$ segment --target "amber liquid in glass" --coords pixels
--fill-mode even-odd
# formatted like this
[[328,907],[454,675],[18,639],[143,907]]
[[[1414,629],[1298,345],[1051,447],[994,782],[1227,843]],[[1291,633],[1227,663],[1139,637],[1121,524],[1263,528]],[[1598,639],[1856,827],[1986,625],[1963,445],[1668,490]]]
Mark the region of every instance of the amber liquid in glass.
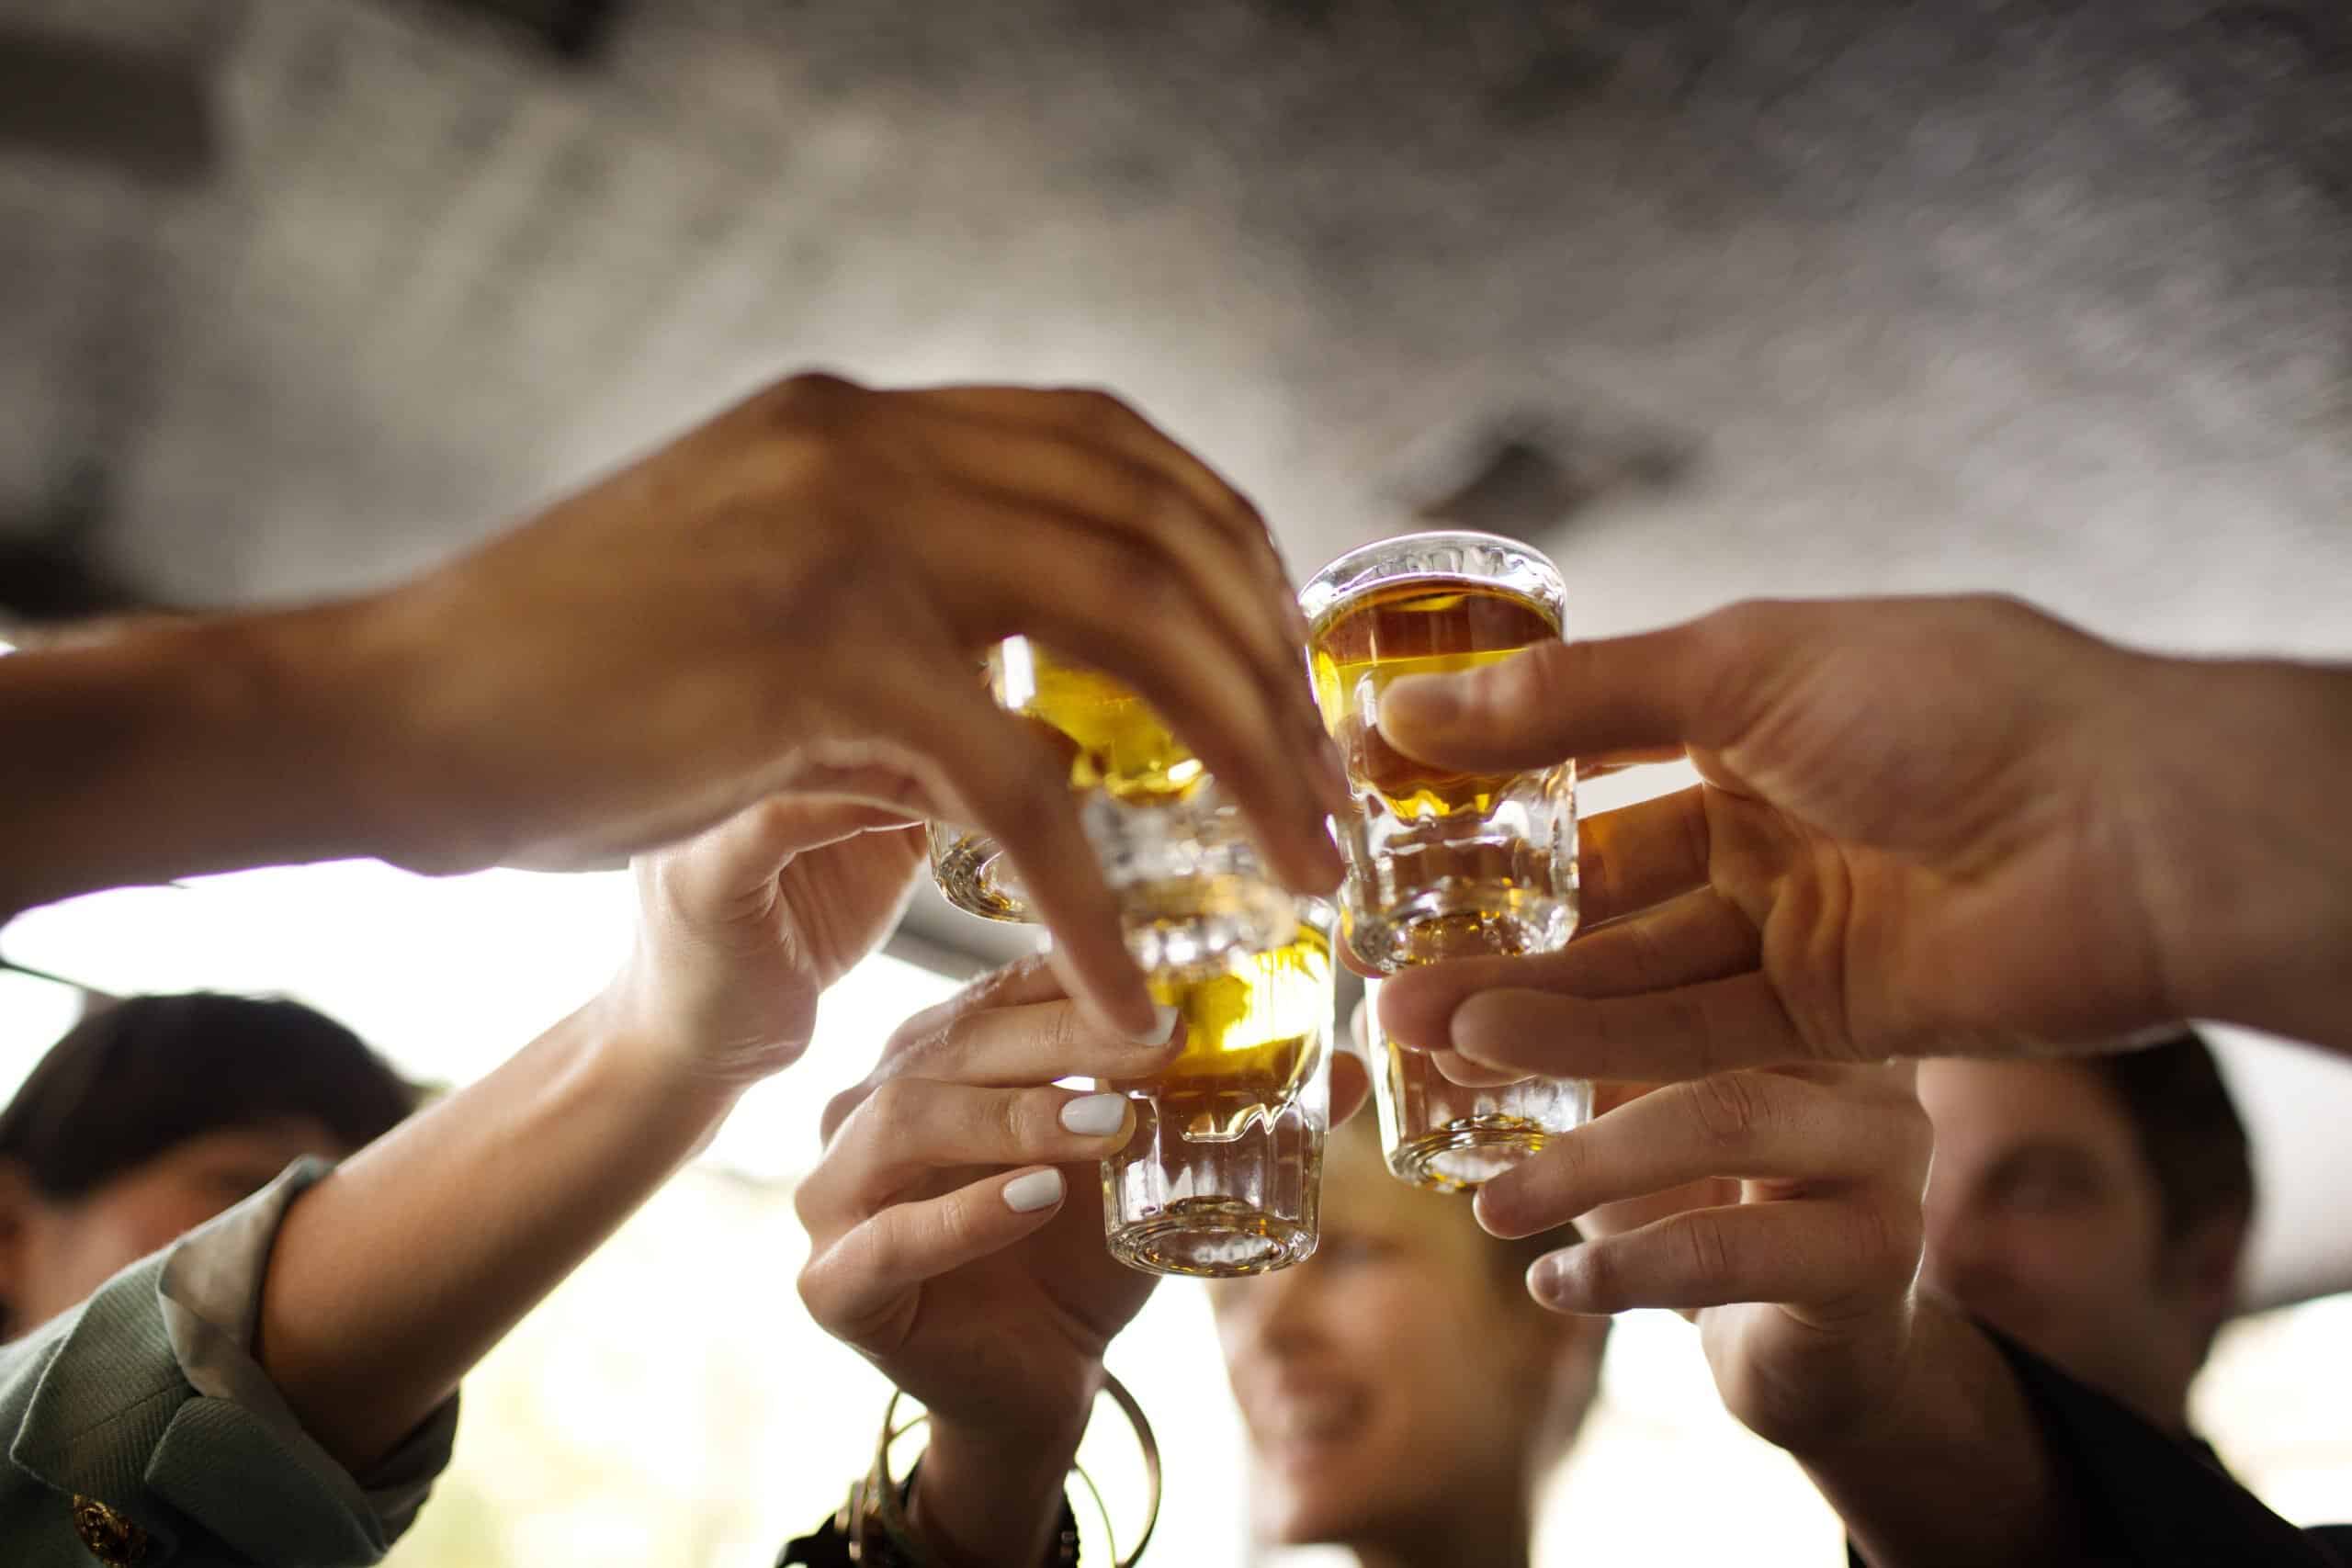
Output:
[[1375,727],[1379,697],[1395,680],[1404,675],[1458,672],[1495,663],[1533,644],[1557,639],[1557,625],[1541,605],[1484,583],[1417,578],[1375,591],[1335,614],[1312,637],[1312,665],[1317,695],[1328,730],[1340,740],[1357,787],[1378,793],[1393,813],[1407,819],[1490,810],[1496,796],[1512,776],[1450,773],[1419,761],[1388,746]]
[[1410,910],[1418,896],[1422,906],[1369,954],[1383,965],[1476,954],[1515,953],[1549,944],[1545,932],[1556,924],[1540,912],[1558,904],[1551,853],[1541,841],[1505,829],[1509,795],[1532,775],[1453,772],[1417,761],[1390,745],[1377,728],[1381,694],[1401,675],[1459,672],[1496,663],[1531,646],[1557,638],[1557,624],[1541,604],[1488,583],[1416,577],[1376,590],[1329,615],[1312,634],[1311,661],[1317,695],[1327,727],[1339,742],[1374,839],[1358,862],[1377,863],[1379,905]]
[[1241,1136],[1253,1118],[1290,1100],[1301,1079],[1315,1069],[1331,1005],[1332,948],[1325,931],[1302,924],[1291,944],[1238,957],[1225,972],[1193,977],[1155,977],[1149,982],[1156,1000],[1179,1009],[1185,1037],[1182,1052],[1151,1087],[1163,1116],[1190,1141],[1216,1141]]
[[1206,775],[1203,765],[1143,700],[1120,681],[1059,658],[1033,642],[1027,644],[1025,679],[1012,681],[1001,665],[997,682],[1000,700],[1048,729],[1069,756],[1071,787],[1084,791],[1098,786],[1122,803],[1145,805],[1180,800],[1195,791]]

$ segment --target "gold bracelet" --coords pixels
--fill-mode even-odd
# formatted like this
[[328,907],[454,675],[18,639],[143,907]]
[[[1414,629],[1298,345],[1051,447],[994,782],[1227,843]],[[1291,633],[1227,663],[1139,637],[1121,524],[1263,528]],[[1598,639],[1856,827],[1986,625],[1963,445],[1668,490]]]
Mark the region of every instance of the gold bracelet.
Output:
[[[928,1568],[933,1560],[917,1540],[905,1513],[902,1483],[890,1472],[891,1445],[928,1422],[928,1415],[915,1416],[900,1426],[895,1418],[904,1393],[895,1389],[886,1408],[873,1463],[867,1474],[854,1484],[835,1522],[847,1541],[852,1562],[870,1561],[865,1547],[868,1530],[877,1531],[896,1561]],[[1103,1388],[1131,1423],[1142,1453],[1148,1483],[1147,1517],[1140,1536],[1129,1554],[1118,1558],[1114,1527],[1098,1488],[1081,1465],[1071,1467],[1094,1500],[1118,1568],[1136,1568],[1155,1531],[1163,1493],[1162,1467],[1156,1438],[1137,1402],[1122,1382],[1106,1371]]]

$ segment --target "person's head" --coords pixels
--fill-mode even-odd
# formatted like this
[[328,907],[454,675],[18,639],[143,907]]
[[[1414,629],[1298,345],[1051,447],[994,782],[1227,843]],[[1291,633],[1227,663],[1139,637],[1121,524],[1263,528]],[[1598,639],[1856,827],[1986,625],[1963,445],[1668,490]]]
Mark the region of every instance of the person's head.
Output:
[[76,1303],[108,1278],[248,1196],[300,1156],[342,1158],[399,1122],[414,1103],[412,1090],[350,1031],[299,1003],[200,994],[130,998],[86,1019],[50,1050],[0,1115],[0,1340],[13,1337]]
[[1969,1312],[2165,1426],[2182,1425],[2189,1385],[2233,1305],[2256,1196],[2246,1134],[2206,1043],[2190,1032],[2154,1046],[2113,1056],[2033,1062],[1935,1061],[1922,1065],[1917,1082],[1937,1138],[1927,1203],[1927,1280]]
[[1211,1293],[1229,1377],[1250,1439],[1258,1529],[1279,1544],[1406,1545],[1446,1537],[1476,1513],[1506,1510],[1523,1529],[1538,1482],[1566,1451],[1594,1393],[1607,1320],[1558,1316],[1535,1304],[1522,1281],[1532,1258],[1574,1239],[1571,1232],[1505,1244],[1479,1230],[1467,1199],[1412,1190],[1387,1174],[1369,1113],[1331,1133],[1327,1147],[1319,1246],[1308,1261],[1268,1277],[1217,1282]]

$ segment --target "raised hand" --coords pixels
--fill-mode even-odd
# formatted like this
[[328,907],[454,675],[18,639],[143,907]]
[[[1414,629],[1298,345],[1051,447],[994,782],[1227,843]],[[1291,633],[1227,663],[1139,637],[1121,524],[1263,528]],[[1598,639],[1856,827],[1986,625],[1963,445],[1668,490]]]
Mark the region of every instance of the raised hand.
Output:
[[1105,1249],[1097,1162],[1124,1145],[1135,1125],[1125,1097],[1053,1088],[1066,1075],[1127,1080],[1151,1076],[1181,1049],[1180,1029],[1158,1044],[1116,1038],[1088,1023],[1042,961],[1024,960],[901,1025],[867,1078],[828,1107],[826,1155],[796,1195],[812,1246],[799,1292],[816,1322],[863,1354],[930,1411],[930,1441],[916,1490],[915,1517],[942,1553],[979,1562],[1030,1560],[1053,1519],[1054,1502],[1100,1383],[1104,1349],[1147,1300],[1155,1280],[1115,1262]]
[[1747,604],[1647,636],[1544,648],[1473,675],[1399,682],[1385,695],[1381,720],[1393,744],[1436,762],[1489,770],[1686,745],[1702,784],[1585,824],[1587,936],[1553,956],[1434,965],[1395,977],[1383,989],[1384,1021],[1398,1040],[1503,1067],[1652,1082],[1774,1063],[2100,1048],[2191,1011],[2343,1039],[2345,979],[2334,962],[2352,919],[2342,887],[2352,851],[2316,777],[2244,784],[2245,759],[2332,734],[2352,741],[2352,709],[2340,674],[2286,666],[2198,664],[2127,653],[2007,600],[1957,599]]

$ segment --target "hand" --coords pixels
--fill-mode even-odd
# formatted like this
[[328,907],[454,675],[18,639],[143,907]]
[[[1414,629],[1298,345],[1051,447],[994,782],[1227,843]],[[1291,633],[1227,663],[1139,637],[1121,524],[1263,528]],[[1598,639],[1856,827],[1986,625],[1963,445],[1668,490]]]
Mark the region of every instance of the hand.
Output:
[[741,1085],[780,1070],[797,1059],[812,1038],[819,996],[883,941],[897,923],[924,858],[924,840],[913,824],[874,807],[777,796],[752,807],[683,846],[638,858],[632,865],[640,901],[637,942],[629,962],[608,994],[623,1012],[619,1033],[678,1054],[699,1074]]
[[1822,1066],[1729,1074],[1657,1089],[1619,1104],[1480,1190],[1475,1203],[1482,1225],[1500,1236],[1523,1236],[1575,1219],[1586,1240],[1538,1260],[1530,1273],[1531,1291],[1556,1311],[1606,1314],[1642,1306],[1676,1308],[1695,1321],[1726,1408],[1758,1436],[1801,1455],[1848,1440],[1895,1409],[1909,1368],[1915,1280],[1922,1253],[1921,1201],[1933,1139],[1912,1087],[1911,1065],[1867,1067]]
[[1398,682],[1385,696],[1382,719],[1394,744],[1431,761],[1487,771],[1686,743],[1704,782],[1688,791],[1589,819],[1583,833],[1587,935],[1552,956],[1437,964],[1394,977],[1383,989],[1384,1023],[1406,1045],[1451,1049],[1496,1067],[1656,1082],[1770,1063],[2098,1047],[2181,1013],[2177,980],[2192,922],[2162,846],[2188,771],[2157,766],[2181,667],[2120,651],[2007,601],[1968,599],[1745,605],[1648,636],[1543,648],[1469,677]]
[[472,555],[369,604],[342,641],[396,653],[378,663],[406,673],[393,694],[413,754],[382,791],[406,823],[386,852],[433,870],[514,858],[567,862],[678,839],[774,793],[854,796],[911,816],[961,819],[993,834],[1013,857],[1073,985],[1114,1024],[1142,1030],[1153,1015],[1080,827],[1062,761],[992,704],[974,676],[978,655],[1001,637],[1024,632],[1135,685],[1200,754],[1253,821],[1273,872],[1302,891],[1329,891],[1340,872],[1323,819],[1347,795],[1301,665],[1302,625],[1264,525],[1246,499],[1129,409],[1102,393],[967,387],[877,393],[827,376],[799,376],[775,385]]
[[[1155,1280],[1114,1261],[1104,1245],[1097,1163],[1133,1135],[1134,1115],[1122,1095],[1091,1096],[1050,1086],[1065,1075],[1124,1081],[1151,1076],[1182,1050],[1182,1030],[1157,1047],[1106,1036],[1087,1024],[1039,960],[1024,960],[901,1025],[866,1080],[831,1101],[824,1120],[829,1147],[795,1200],[812,1243],[799,1293],[819,1325],[862,1353],[929,1411],[931,1441],[918,1481],[916,1517],[942,1551],[982,1561],[1025,1560],[1031,1537],[1041,1538],[1099,1385],[1105,1348],[1148,1299]],[[1105,1132],[1072,1132],[1060,1118],[1072,1105],[1117,1117]]]

